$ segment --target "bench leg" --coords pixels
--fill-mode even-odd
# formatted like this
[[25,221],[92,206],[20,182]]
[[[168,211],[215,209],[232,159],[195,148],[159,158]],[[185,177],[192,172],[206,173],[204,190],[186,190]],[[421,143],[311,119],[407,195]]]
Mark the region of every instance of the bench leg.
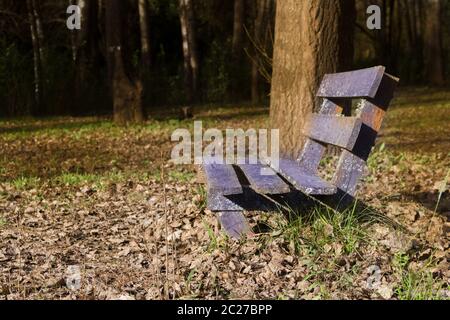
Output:
[[242,211],[219,211],[215,213],[217,213],[219,221],[221,225],[227,234],[231,237],[235,239],[239,239],[243,236],[248,234],[250,231],[250,227],[247,220],[244,216]]

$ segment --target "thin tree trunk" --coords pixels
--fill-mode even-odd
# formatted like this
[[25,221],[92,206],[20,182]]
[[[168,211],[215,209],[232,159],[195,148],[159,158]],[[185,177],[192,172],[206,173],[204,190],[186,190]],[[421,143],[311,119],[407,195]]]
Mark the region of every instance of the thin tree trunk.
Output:
[[239,93],[241,93],[242,73],[243,42],[244,32],[244,15],[245,13],[244,0],[234,0],[234,9],[233,32],[231,52],[231,58],[232,58],[230,71],[231,71],[230,95],[233,100],[236,100],[240,98]]
[[426,78],[430,84],[439,86],[444,84],[443,59],[441,31],[441,0],[427,0],[426,19],[424,36],[425,52],[424,54],[426,63]]
[[198,78],[199,70],[194,23],[194,15],[191,0],[179,0],[180,19],[182,38],[182,43],[184,59],[184,77],[186,97],[187,103],[190,104],[196,100],[198,96]]
[[28,15],[30,27],[30,30],[33,48],[33,54],[34,76],[34,105],[33,109],[31,113],[34,115],[38,115],[42,112],[43,98],[43,87],[42,64],[42,57],[41,55],[42,51],[38,31],[34,5],[35,4],[33,0],[27,0]]
[[339,56],[338,71],[347,71],[353,69],[354,55],[354,37],[356,21],[356,5],[355,0],[340,0],[341,4],[342,10],[345,14],[340,15],[339,26]]
[[324,74],[337,71],[339,61],[337,53],[339,46],[339,21],[343,11],[340,0],[312,1],[285,0],[277,2],[273,74],[271,96],[271,108],[270,112],[272,128],[280,130],[280,153],[287,156],[298,156],[304,142],[302,138],[301,131],[305,123],[306,116],[318,105],[318,100],[315,95],[319,84]]
[[114,118],[116,123],[121,125],[143,121],[143,111],[141,102],[142,86],[140,81],[133,82],[126,71],[123,59],[122,30],[124,26],[121,15],[124,9],[122,0],[109,0],[106,6],[106,28],[108,60],[108,67],[110,79],[112,95]]
[[[340,0],[341,9],[344,14],[339,15],[339,33],[338,62],[337,71],[341,72],[350,70],[353,68],[354,60],[354,40],[355,36],[356,14],[356,4],[355,0]],[[342,104],[343,114],[347,116],[351,116],[351,109],[352,105],[351,100]],[[336,154],[340,151],[338,148],[327,148]]]
[[244,0],[234,0],[234,18],[233,27],[232,50],[232,55],[235,60],[237,59],[239,55],[242,55],[242,50],[244,26]]
[[149,30],[148,9],[147,0],[138,0],[140,27],[141,51],[141,59],[144,67],[147,72],[151,64],[150,38],[149,34]]
[[98,0],[73,0],[69,3],[78,5],[81,10],[81,30],[71,31],[72,43],[72,54],[76,72],[75,75],[75,100],[72,107],[72,114],[78,114],[84,111],[80,106],[84,106],[87,99],[91,97],[91,85],[88,81],[97,68],[101,58],[99,43],[100,35],[98,27]]
[[[265,50],[265,48],[255,48],[254,52],[254,56],[252,62],[251,94],[252,101],[253,105],[259,103],[260,97],[260,75],[261,61],[259,57],[261,53],[260,50]],[[257,0],[255,4],[256,8],[256,16],[253,35],[253,42],[254,46],[262,47],[263,43],[261,40],[264,20],[267,14],[267,6],[270,0]]]
[[33,13],[35,18],[37,35],[38,35],[40,46],[39,48],[40,52],[41,59],[43,64],[43,68],[45,69],[47,61],[47,54],[45,46],[45,37],[42,23],[40,6],[40,1],[38,0],[32,0]]

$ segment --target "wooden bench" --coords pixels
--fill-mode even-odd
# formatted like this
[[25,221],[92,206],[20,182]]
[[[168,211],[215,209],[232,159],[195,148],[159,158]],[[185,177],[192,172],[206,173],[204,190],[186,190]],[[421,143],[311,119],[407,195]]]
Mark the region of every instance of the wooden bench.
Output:
[[[217,213],[222,226],[229,235],[237,238],[248,231],[248,225],[243,215],[243,210],[270,210],[267,198],[288,196],[299,192],[308,196],[322,199],[327,198],[340,203],[347,203],[353,200],[358,182],[362,176],[366,167],[366,162],[373,147],[385,113],[392,98],[399,79],[387,74],[384,67],[380,66],[361,70],[325,75],[316,96],[324,99],[319,112],[311,114],[303,133],[308,138],[298,159],[281,159],[275,169],[267,159],[258,164],[232,165],[217,164],[206,161],[203,166],[207,184],[207,207]],[[318,176],[319,163],[324,156],[328,144],[342,149],[333,180],[327,181]],[[352,99],[361,99],[356,116],[343,116],[344,109],[351,104]],[[261,175],[261,168],[276,171],[274,175]]]

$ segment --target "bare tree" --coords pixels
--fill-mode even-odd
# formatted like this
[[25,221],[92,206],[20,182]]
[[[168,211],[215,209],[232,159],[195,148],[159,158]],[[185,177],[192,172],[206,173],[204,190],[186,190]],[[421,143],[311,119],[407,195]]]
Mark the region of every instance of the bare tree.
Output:
[[424,45],[425,52],[424,52],[426,72],[426,77],[429,83],[435,85],[443,85],[444,83],[443,60],[441,22],[441,0],[427,0],[426,5],[426,19],[424,37]]
[[150,39],[149,31],[148,8],[148,4],[147,0],[138,0],[139,16],[140,29],[141,49],[141,59],[144,66],[147,71],[150,66],[151,62]]
[[124,24],[122,19],[123,7],[126,3],[121,0],[109,0],[106,4],[106,21],[107,55],[109,75],[110,79],[114,114],[114,121],[118,124],[128,124],[143,121],[143,110],[141,102],[142,86],[141,81],[133,81],[129,73],[126,69],[126,65],[124,62],[124,51],[122,30],[124,30]]
[[[72,49],[72,53],[76,72],[75,77],[75,88],[76,104],[82,103],[86,96],[86,91],[90,88],[89,77],[95,70],[99,63],[100,57],[100,51],[99,44],[100,34],[98,26],[98,13],[99,11],[98,0],[76,0],[69,3],[79,5],[81,12],[81,30],[71,31]],[[76,105],[73,111],[74,113],[78,112],[78,106]]]
[[252,104],[258,104],[260,97],[260,84],[262,61],[261,61],[264,57],[260,56],[266,54],[265,42],[262,38],[266,26],[266,29],[269,21],[268,16],[271,4],[271,0],[257,0],[255,4],[256,16],[254,25],[253,36],[252,40],[255,54],[252,58],[251,90]]
[[340,16],[339,23],[339,54],[338,71],[347,71],[352,69],[354,60],[354,37],[356,22],[356,5],[355,0],[341,0],[342,11],[346,14]]
[[34,78],[34,95],[35,105],[32,112],[34,114],[43,113],[44,86],[44,73],[43,69],[45,58],[45,52],[43,48],[44,42],[43,44],[44,38],[42,24],[36,1],[37,0],[27,0],[27,5],[29,22],[33,49]]
[[231,79],[229,90],[229,93],[232,99],[238,99],[239,94],[242,80],[242,68],[243,54],[244,26],[245,8],[245,4],[244,0],[234,0],[233,32],[232,38],[231,55],[230,73]]
[[191,0],[179,0],[180,21],[181,25],[182,41],[184,60],[184,78],[185,90],[188,104],[192,103],[198,96],[198,82],[199,68],[196,44],[196,39],[194,23],[194,14]]

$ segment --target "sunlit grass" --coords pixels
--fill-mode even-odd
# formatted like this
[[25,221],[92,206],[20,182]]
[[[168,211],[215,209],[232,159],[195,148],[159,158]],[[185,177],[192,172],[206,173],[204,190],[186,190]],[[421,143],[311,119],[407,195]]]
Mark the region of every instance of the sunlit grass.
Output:
[[20,177],[11,181],[11,185],[13,185],[16,189],[21,190],[23,190],[35,188],[39,185],[40,181],[40,178],[36,177],[27,177],[21,176],[23,177]]
[[362,215],[357,215],[356,206],[347,209],[339,212],[325,206],[316,205],[312,211],[302,215],[303,214],[289,210],[287,214],[277,214],[277,218],[274,225],[271,226],[272,231],[270,237],[282,237],[289,246],[290,251],[297,255],[308,254],[319,254],[329,250],[334,250],[336,255],[346,254],[350,254],[356,251],[361,243],[368,239],[366,230],[367,220],[363,222],[361,220]]
[[430,270],[433,264],[433,260],[429,259],[419,270],[411,270],[408,268],[409,260],[409,256],[404,253],[398,253],[393,258],[392,263],[394,270],[400,275],[400,282],[395,289],[396,294],[398,299],[403,300],[439,300],[444,298],[443,293],[444,290],[450,290],[448,284],[441,280],[436,280]]

